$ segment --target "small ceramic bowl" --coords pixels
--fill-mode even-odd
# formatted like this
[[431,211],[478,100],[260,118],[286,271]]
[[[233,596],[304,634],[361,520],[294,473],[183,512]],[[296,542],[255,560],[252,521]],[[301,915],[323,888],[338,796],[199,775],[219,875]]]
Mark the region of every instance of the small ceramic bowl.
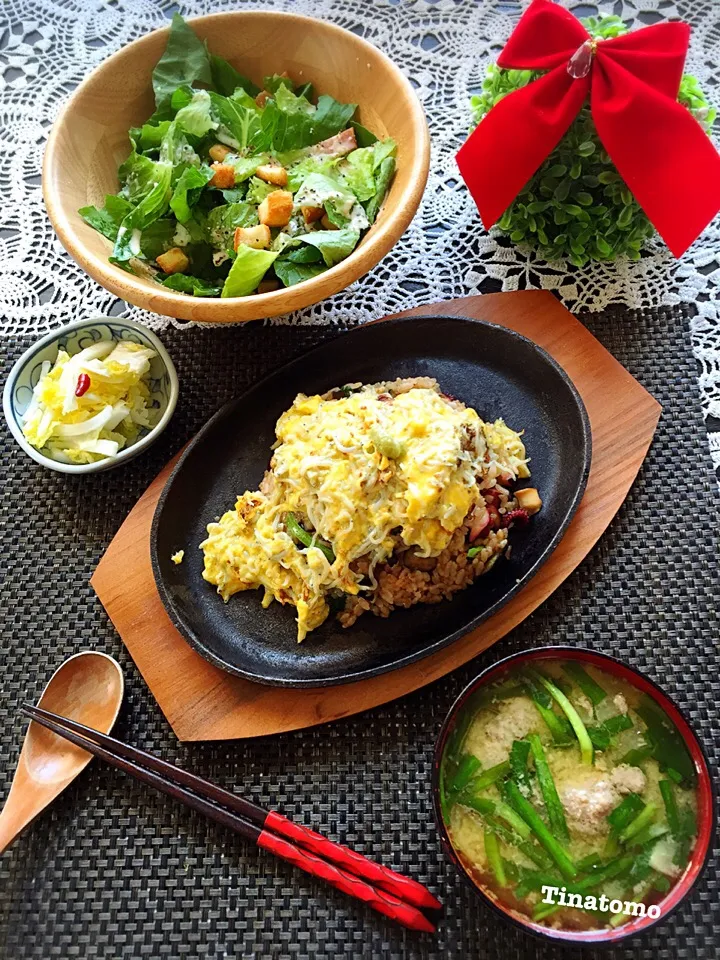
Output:
[[144,122],[155,111],[151,74],[167,43],[169,28],[159,29],[137,39],[101,63],[75,91],[53,125],[44,156],[42,181],[47,213],[64,247],[91,277],[124,300],[148,310],[186,320],[214,322],[235,322],[276,316],[314,304],[342,290],[374,267],[394,246],[416,213],[427,179],[430,156],[429,135],[423,109],[408,79],[385,55],[362,37],[331,23],[291,13],[245,10],[210,14],[189,20],[189,27],[206,42],[210,51],[228,60],[238,71],[255,80],[285,71],[296,81],[313,82],[316,91],[359,106],[355,119],[381,137],[393,137],[397,144],[397,170],[377,218],[350,256],[312,279],[272,292],[233,298],[192,297],[169,289],[151,279],[137,277],[108,262],[112,244],[84,222],[76,211],[87,204],[102,204],[104,195],[118,191],[118,167],[130,153],[128,130]]
[[[179,389],[177,374],[171,358],[158,338],[147,328],[129,319],[100,317],[72,323],[49,333],[25,352],[14,365],[5,384],[3,395],[3,410],[8,425],[17,442],[28,455],[38,463],[55,471],[71,474],[94,473],[111,469],[136,457],[151,445],[166,427],[175,410]],[[39,379],[43,361],[54,363],[61,348],[72,356],[98,340],[109,339],[130,341],[154,349],[158,355],[151,361],[149,381],[151,396],[151,406],[160,412],[156,425],[115,457],[109,457],[90,464],[70,464],[58,461],[32,446],[24,437],[22,429],[22,417],[30,402],[33,390]]]
[[[443,724],[436,744],[433,768],[433,797],[435,817],[444,850],[463,878],[480,900],[513,925],[545,940],[580,945],[609,945],[642,932],[667,918],[688,896],[700,877],[711,852],[715,820],[715,800],[708,762],[702,747],[685,716],[668,696],[654,682],[637,670],[612,657],[587,649],[564,646],[549,646],[521,652],[502,660],[485,670],[464,689],[451,708]],[[558,659],[575,661],[602,670],[633,686],[654,700],[676,727],[687,747],[697,773],[697,814],[698,836],[689,862],[680,878],[659,904],[660,914],[656,917],[646,916],[632,920],[616,928],[597,930],[562,930],[543,925],[502,903],[496,896],[475,882],[453,845],[443,818],[440,797],[440,766],[447,742],[465,708],[471,708],[471,698],[481,687],[502,677],[507,671],[520,665]]]

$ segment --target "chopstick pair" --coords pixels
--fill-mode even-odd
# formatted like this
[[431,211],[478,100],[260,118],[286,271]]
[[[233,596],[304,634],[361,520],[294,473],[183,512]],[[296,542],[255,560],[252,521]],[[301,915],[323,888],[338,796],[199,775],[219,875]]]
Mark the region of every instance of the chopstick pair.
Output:
[[77,722],[30,704],[24,704],[23,709],[32,719],[64,738],[142,782],[147,784],[253,841],[257,845],[368,905],[380,913],[411,929],[435,933],[436,925],[423,911],[433,914],[442,909],[440,902],[422,885],[277,813],[263,808],[175,765]]

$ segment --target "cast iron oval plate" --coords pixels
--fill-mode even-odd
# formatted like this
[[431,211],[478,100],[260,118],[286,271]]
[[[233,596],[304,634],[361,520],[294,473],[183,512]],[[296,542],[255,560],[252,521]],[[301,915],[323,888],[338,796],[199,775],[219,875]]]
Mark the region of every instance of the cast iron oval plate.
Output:
[[[194,439],[175,468],[158,502],[151,534],[152,565],[159,594],[174,625],[200,654],[224,669],[262,683],[293,686],[327,686],[374,676],[420,659],[453,642],[489,616],[525,585],[555,548],[582,498],[591,461],[591,435],[585,407],[565,372],[535,343],[505,328],[478,320],[430,316],[396,319],[361,327],[318,347],[276,371],[215,414]],[[293,608],[275,603],[263,611],[259,590],[237,594],[226,604],[202,577],[203,555],[198,546],[205,537],[206,525],[232,507],[239,494],[258,487],[270,458],[276,420],[300,392],[313,395],[348,382],[372,382],[411,376],[435,376],[443,390],[475,408],[483,419],[504,418],[514,429],[522,429],[531,460],[532,484],[539,489],[544,505],[526,530],[513,530],[511,558],[499,561],[489,573],[449,601],[395,611],[387,620],[364,614],[351,629],[342,629],[333,616],[298,645]],[[176,566],[169,558],[178,549],[186,550],[183,562]]]

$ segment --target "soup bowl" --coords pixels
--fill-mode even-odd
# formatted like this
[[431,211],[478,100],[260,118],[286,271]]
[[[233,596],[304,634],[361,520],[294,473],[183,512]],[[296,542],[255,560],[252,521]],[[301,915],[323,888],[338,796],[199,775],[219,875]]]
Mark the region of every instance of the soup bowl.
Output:
[[44,156],[42,180],[47,213],[63,246],[90,276],[119,297],[144,309],[181,319],[212,322],[235,322],[276,316],[314,304],[342,290],[374,267],[391,249],[405,231],[418,208],[428,175],[430,153],[429,136],[423,109],[408,79],[386,56],[366,40],[331,23],[289,13],[258,11],[231,11],[194,18],[187,23],[213,54],[226,59],[241,73],[258,82],[268,75],[286,73],[299,83],[311,82],[318,94],[328,94],[345,103],[357,103],[356,120],[381,138],[392,137],[397,143],[397,169],[377,218],[350,256],[311,279],[277,291],[238,297],[195,297],[174,291],[151,279],[136,276],[107,261],[113,244],[81,219],[78,209],[87,205],[103,206],[103,197],[118,190],[118,167],[130,154],[129,129],[143,124],[155,110],[151,73],[166,47],[170,28],[158,29],[132,42],[100,64],[76,90],[53,125]]
[[[510,923],[546,940],[589,945],[611,944],[640,933],[667,918],[690,893],[703,871],[711,850],[715,819],[715,800],[707,758],[686,717],[665,692],[641,672],[610,656],[586,649],[566,646],[549,646],[522,652],[504,659],[486,669],[465,688],[451,708],[441,728],[435,748],[433,771],[433,797],[435,817],[444,850],[465,881],[484,903]],[[503,679],[517,668],[540,668],[549,661],[572,662],[584,668],[593,667],[650,698],[672,723],[682,739],[696,778],[697,826],[696,839],[688,861],[670,888],[643,916],[628,916],[628,920],[617,926],[598,929],[572,929],[549,926],[506,903],[480,878],[474,879],[472,870],[453,842],[444,811],[444,759],[454,733],[460,746],[465,735],[461,723],[476,712],[480,693],[487,685]],[[545,897],[559,897],[557,893],[545,893]],[[597,888],[589,888],[593,894],[601,892]],[[608,919],[617,911],[612,907]]]

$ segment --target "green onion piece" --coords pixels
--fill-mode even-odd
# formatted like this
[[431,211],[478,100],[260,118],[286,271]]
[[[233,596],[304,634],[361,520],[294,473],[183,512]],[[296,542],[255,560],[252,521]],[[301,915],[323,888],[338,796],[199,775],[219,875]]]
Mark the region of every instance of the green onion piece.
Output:
[[645,804],[641,797],[635,793],[629,793],[617,807],[612,810],[607,819],[611,826],[616,828],[620,831],[644,808]]
[[577,737],[580,746],[582,763],[590,766],[593,762],[593,746],[584,724],[575,708],[565,695],[546,677],[538,673],[538,680],[558,704],[565,714]]
[[471,791],[475,794],[490,786],[498,780],[506,775],[510,770],[510,763],[506,760],[501,763],[489,768],[470,782],[465,792],[467,793]]
[[607,750],[611,743],[611,737],[604,724],[588,726],[586,728],[594,749],[601,751]]
[[619,715],[611,717],[604,721],[603,725],[609,734],[613,736],[622,731],[633,728],[633,722],[628,714],[619,714]]
[[665,808],[667,820],[671,832],[674,838],[678,837],[680,833],[680,818],[672,782],[669,780],[660,780],[659,787]]
[[503,821],[510,827],[525,841],[531,834],[531,830],[522,818],[510,807],[501,801],[496,801],[486,797],[461,797],[459,802],[484,816]]
[[541,847],[532,841],[524,841],[518,834],[511,830],[500,820],[494,816],[482,815],[497,835],[507,843],[520,851],[539,868],[546,869],[552,865],[552,861]]
[[563,885],[564,881],[556,876],[549,875],[544,871],[535,871],[526,873],[514,891],[515,896],[519,899],[526,897],[530,892],[541,891],[543,886],[551,886],[559,888]]
[[460,761],[457,767],[449,788],[450,792],[454,793],[458,793],[465,788],[480,768],[481,764],[478,758],[472,754],[465,754]]
[[525,684],[527,694],[531,697],[535,706],[541,717],[549,729],[555,742],[560,745],[572,743],[572,729],[564,716],[559,716],[552,711],[552,699],[546,691],[529,676],[525,676],[523,680]]
[[498,840],[494,832],[486,827],[484,834],[485,851],[490,865],[496,880],[501,887],[507,886],[507,880],[503,863],[500,854]]
[[571,660],[564,664],[563,669],[568,675],[588,698],[595,707],[606,698],[607,694],[605,690],[586,672],[579,662]]
[[619,841],[624,844],[652,822],[657,811],[657,805],[653,803],[648,803],[645,807],[630,823],[619,835]]
[[506,785],[507,796],[512,806],[536,835],[538,839],[556,863],[563,875],[568,879],[573,879],[576,875],[576,868],[568,854],[563,847],[552,834],[539,815],[530,803],[522,794],[517,785],[512,781],[508,781]]
[[692,758],[680,733],[662,709],[646,695],[636,711],[647,726],[647,737],[653,749],[653,755],[663,771],[671,768],[681,775],[683,780],[695,784],[696,772]]
[[534,761],[539,784],[548,817],[551,830],[562,841],[569,841],[570,837],[564,812],[540,738],[537,734],[531,734],[528,738]]
[[495,808],[495,815],[509,825],[523,840],[527,840],[531,835],[531,830],[524,820],[507,804],[501,801],[496,801]]
[[683,779],[682,775],[678,771],[671,767],[668,767],[665,771],[666,775],[676,783],[681,784]]
[[569,892],[584,893],[610,880],[619,878],[631,871],[635,858],[631,856],[624,856],[612,861],[603,868],[594,871],[591,875],[568,887]]
[[285,514],[285,524],[288,532],[292,538],[298,541],[307,548],[315,547],[322,552],[330,564],[335,563],[335,555],[329,543],[313,534],[311,534],[302,527],[293,513],[289,512]]
[[468,549],[467,554],[468,559],[474,559],[480,552],[482,548],[481,546],[475,546]]
[[639,747],[631,749],[620,761],[621,764],[627,764],[633,766],[639,766],[653,755],[653,748],[649,745],[646,744]]
[[602,856],[598,853],[591,853],[576,863],[577,868],[580,873],[588,872],[599,868],[603,864]]
[[513,779],[516,781],[527,795],[531,787],[528,766],[528,760],[530,752],[530,743],[525,739],[513,741],[509,756],[509,760]]
[[555,904],[551,905],[545,904],[541,902],[533,911],[533,920],[540,921],[555,913],[561,909],[560,905]]
[[607,819],[611,827],[603,853],[606,858],[617,854],[619,847],[618,839],[622,831],[645,807],[644,802],[638,794],[632,793],[627,795],[619,805],[608,815]]
[[634,848],[650,846],[651,848],[661,837],[670,833],[670,829],[667,825],[659,823],[651,823],[635,835],[630,842],[630,846]]

